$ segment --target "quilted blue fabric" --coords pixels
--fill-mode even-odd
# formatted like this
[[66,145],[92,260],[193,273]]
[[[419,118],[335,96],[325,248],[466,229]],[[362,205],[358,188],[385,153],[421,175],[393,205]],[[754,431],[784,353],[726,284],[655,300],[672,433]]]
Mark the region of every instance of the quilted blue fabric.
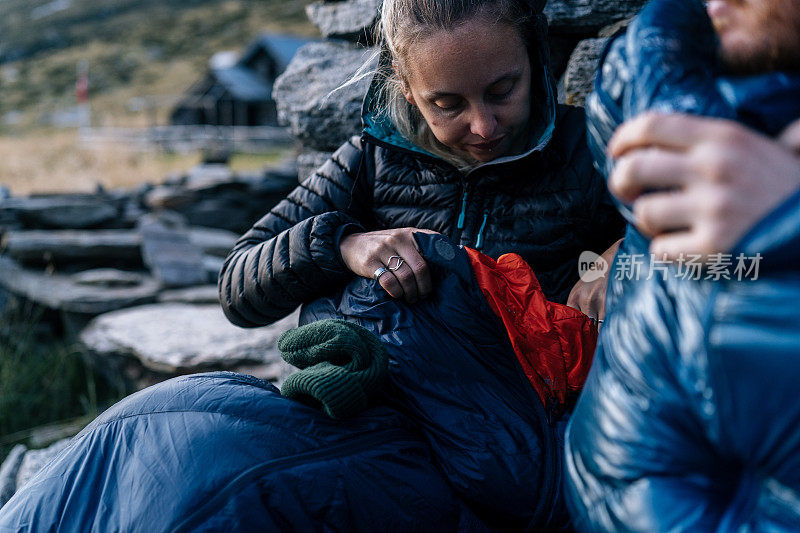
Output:
[[[698,279],[681,273],[677,263],[662,271],[650,260],[648,240],[630,226],[609,275],[606,319],[591,372],[568,429],[566,453],[567,497],[578,530],[593,531],[800,531],[800,405],[796,393],[800,375],[800,313],[800,192],[755,226],[724,260],[730,262],[724,276],[703,270]],[[613,131],[623,121],[647,110],[682,112],[735,119],[772,136],[800,115],[800,75],[775,73],[746,78],[726,77],[716,63],[714,35],[702,2],[695,0],[654,0],[641,13],[625,34],[615,37],[606,50],[592,96],[587,105],[589,139],[599,166],[608,173],[613,162],[605,160],[604,149]],[[627,205],[619,205],[622,214],[631,215]],[[632,261],[637,261],[639,277],[632,270]],[[744,270],[736,271],[742,257]]]

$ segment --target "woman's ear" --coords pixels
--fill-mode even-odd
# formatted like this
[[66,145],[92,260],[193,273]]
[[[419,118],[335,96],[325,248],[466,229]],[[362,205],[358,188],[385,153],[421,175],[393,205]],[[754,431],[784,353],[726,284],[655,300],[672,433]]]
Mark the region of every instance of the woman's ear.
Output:
[[416,107],[417,105],[407,83],[403,82],[402,89],[404,96],[409,103],[413,106]]
[[397,63],[394,61],[392,61],[392,67],[396,76],[400,81],[401,85],[401,89],[405,98],[411,105],[416,107],[416,103],[407,81],[400,73]]

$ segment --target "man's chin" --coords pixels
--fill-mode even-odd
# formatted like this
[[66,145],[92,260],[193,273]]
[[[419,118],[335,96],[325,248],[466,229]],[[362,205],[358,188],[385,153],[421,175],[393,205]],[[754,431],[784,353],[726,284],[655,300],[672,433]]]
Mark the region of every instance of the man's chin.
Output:
[[739,49],[727,50],[724,47],[721,51],[721,59],[724,67],[727,72],[734,75],[753,75],[778,71],[791,72],[800,72],[800,54],[784,54],[776,53],[772,47],[758,50]]
[[[725,67],[732,74],[748,75],[775,71],[800,72],[800,11],[796,11],[796,4],[790,3],[783,6],[773,6],[777,11],[751,14],[757,21],[747,25],[726,24],[725,19],[714,22],[720,42],[720,56]],[[796,2],[796,0],[781,0],[787,2]],[[774,18],[767,18],[770,14]]]

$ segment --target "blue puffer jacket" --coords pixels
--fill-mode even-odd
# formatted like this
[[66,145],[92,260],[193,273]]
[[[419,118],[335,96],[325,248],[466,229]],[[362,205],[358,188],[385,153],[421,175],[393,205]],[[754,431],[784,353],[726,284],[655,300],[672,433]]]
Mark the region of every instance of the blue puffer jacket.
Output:
[[[609,310],[591,372],[568,429],[566,456],[568,502],[579,529],[597,531],[800,531],[800,405],[796,393],[800,377],[800,313],[800,192],[759,223],[731,252],[728,280],[705,271],[697,281],[681,275],[673,264],[663,276],[649,260],[648,241],[631,226],[610,272],[607,306]],[[720,77],[714,61],[715,40],[701,1],[691,0],[659,0],[649,4],[627,31],[608,46],[588,108],[590,137],[599,163],[609,170],[602,150],[618,124],[644,110],[678,111],[737,119],[772,135],[800,115],[800,76],[779,73],[744,79]],[[758,271],[735,271],[740,253],[749,269],[758,266]],[[639,280],[630,271],[635,258],[642,259]]]
[[373,280],[358,278],[341,292],[311,304],[303,312],[303,322],[338,316],[358,322],[380,336],[390,353],[390,379],[379,405],[350,420],[330,420],[320,411],[280,396],[274,386],[250,377],[227,373],[202,374],[174,379],[135,394],[108,410],[77,436],[66,449],[0,510],[0,531],[187,531],[191,530],[346,531],[484,531],[556,528],[567,521],[560,488],[564,421],[551,421],[517,360],[502,324],[490,309],[475,280],[466,252],[441,235],[418,235],[420,247],[431,266],[437,289],[433,296],[411,307],[389,297]]

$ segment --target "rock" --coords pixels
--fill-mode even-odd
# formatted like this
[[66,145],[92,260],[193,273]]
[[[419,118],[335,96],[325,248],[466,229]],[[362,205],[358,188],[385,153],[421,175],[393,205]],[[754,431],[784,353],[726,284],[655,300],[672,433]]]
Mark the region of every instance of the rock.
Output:
[[191,205],[195,198],[194,194],[180,186],[167,185],[157,187],[146,193],[144,200],[146,206],[153,210],[175,210]]
[[148,217],[140,219],[139,229],[142,239],[141,253],[145,263],[157,279],[166,287],[180,287],[205,284],[207,279],[206,273],[203,267],[203,253],[201,248],[192,242],[188,230],[180,226],[170,226],[155,217]]
[[164,291],[158,295],[158,302],[163,303],[169,303],[204,304],[219,304],[219,294],[217,284],[186,288]]
[[219,277],[219,274],[224,264],[225,259],[217,256],[205,255],[202,262],[203,268],[206,274],[206,283],[216,283]]
[[122,210],[120,217],[121,224],[125,227],[135,227],[139,219],[147,213],[140,203],[132,200],[123,202]]
[[562,75],[557,84],[556,91],[557,89],[557,97],[558,103],[562,104],[566,104],[565,88],[564,77]]
[[370,45],[374,44],[374,28],[380,16],[381,0],[355,0],[332,2],[319,0],[305,7],[306,13],[311,22],[319,28],[324,37],[340,39]]
[[181,215],[185,221],[192,225],[228,230],[238,235],[243,233],[291,190],[296,184],[296,167],[292,166],[291,176],[281,169],[266,171],[261,175],[257,174],[252,176],[237,175],[232,181],[212,183],[208,180],[202,188],[195,182],[196,189],[189,190],[180,185],[158,187],[149,193],[145,201],[151,209],[159,213],[173,212]]
[[631,17],[621,20],[603,28],[598,32],[598,37],[602,38],[606,38],[614,36],[617,32],[628,27],[631,22],[633,17]]
[[190,242],[201,250],[204,254],[216,256],[225,258],[232,249],[239,238],[238,234],[229,231],[213,228],[191,227],[187,229]]
[[17,475],[16,482],[17,491],[20,489],[59,453],[66,448],[71,439],[67,438],[53,444],[46,448],[39,450],[29,450],[25,453]]
[[6,231],[23,229],[23,224],[17,217],[15,212],[11,210],[5,210],[0,207],[0,235]]
[[94,269],[85,271],[72,275],[72,279],[77,285],[104,287],[131,287],[140,285],[144,282],[145,278],[142,274],[114,269]]
[[43,264],[54,262],[60,265],[75,263],[87,262],[97,265],[113,264],[141,265],[140,236],[137,231],[121,229],[117,230],[22,230],[5,232],[0,248],[7,255],[20,262],[34,264]]
[[79,418],[66,422],[56,423],[38,427],[30,430],[30,436],[27,443],[33,448],[42,448],[53,444],[61,440],[71,438],[77,434],[92,421],[93,417],[86,417]]
[[648,0],[550,0],[544,10],[552,33],[573,33],[584,34],[591,33],[622,19],[628,18],[636,14]]
[[[361,130],[361,105],[372,78],[371,72],[377,67],[377,52],[373,49],[366,49],[339,42],[319,42],[305,45],[297,53],[285,72],[276,80],[273,96],[277,102],[280,121],[289,125],[292,134],[308,148],[323,151],[333,151],[350,137]],[[359,68],[368,61],[369,65],[364,75],[358,81],[345,85]]]
[[[80,335],[80,339],[99,360],[111,369],[126,367],[125,372],[139,382],[148,379],[147,372],[154,373],[161,379],[181,374],[216,369],[235,369],[240,366],[268,368],[282,361],[277,346],[277,339],[285,331],[297,326],[298,312],[270,326],[253,329],[242,329],[231,324],[224,315],[219,305],[192,305],[176,303],[165,303],[144,306],[110,313],[95,318]],[[138,374],[130,368],[131,360],[142,366]]]
[[332,152],[309,151],[301,154],[297,157],[298,179],[301,183],[306,179],[332,156]]
[[26,446],[17,443],[12,449],[0,467],[0,508],[13,496],[16,491],[17,485],[17,476],[27,450]]
[[7,257],[0,256],[0,287],[15,295],[21,296],[35,303],[48,308],[67,312],[94,316],[102,313],[136,305],[155,301],[159,288],[157,281],[147,276],[140,285],[127,287],[110,287],[80,284],[69,275],[50,274],[24,269]]
[[187,172],[186,188],[190,190],[202,189],[217,185],[224,183],[229,183],[235,180],[233,172],[227,164],[212,163],[206,163],[195,166]]
[[[2,246],[4,253],[16,260],[26,263],[46,263],[50,261],[64,263],[85,261],[102,263],[112,259],[139,265],[142,259],[141,249],[145,235],[140,225],[140,230],[55,230],[51,231],[33,230],[9,231],[4,236]],[[182,227],[179,232],[202,253],[222,256],[226,256],[238,238],[238,233],[212,228],[196,227]]]
[[297,175],[297,165],[296,158],[290,155],[289,155],[273,166],[267,167],[262,171],[260,178],[256,182],[263,183],[268,183],[292,178]]
[[564,88],[565,100],[566,104],[583,106],[587,95],[592,92],[596,72],[601,54],[608,39],[598,38],[581,41],[576,48],[571,57],[564,76]]
[[118,204],[104,195],[95,195],[75,194],[73,195],[47,195],[24,198],[10,198],[0,201],[0,212],[13,212],[16,218],[20,220],[26,228],[39,229],[82,229],[106,227],[119,227],[118,221],[120,210]]
[[1,316],[11,309],[14,299],[12,295],[8,290],[1,286],[0,287],[0,316]]
[[249,216],[252,208],[252,198],[247,198],[247,193],[242,191],[234,194],[224,193],[216,197],[198,199],[192,204],[181,210],[191,225],[223,229],[237,233],[243,233],[254,220]]

